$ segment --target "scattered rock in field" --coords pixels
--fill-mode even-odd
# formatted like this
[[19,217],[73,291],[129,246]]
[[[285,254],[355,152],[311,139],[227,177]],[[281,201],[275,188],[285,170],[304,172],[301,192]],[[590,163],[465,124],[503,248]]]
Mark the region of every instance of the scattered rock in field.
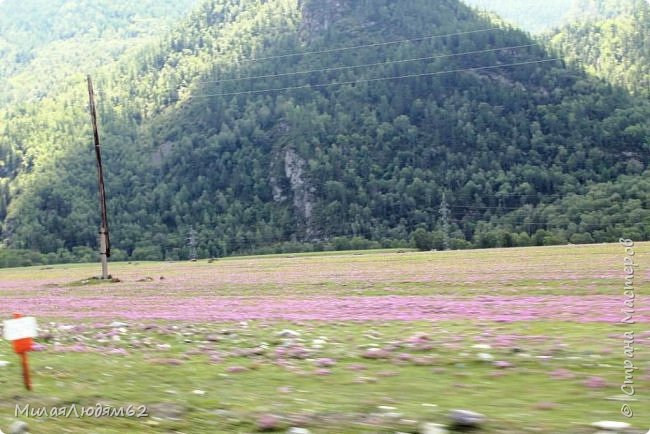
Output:
[[287,338],[292,338],[299,337],[301,334],[298,332],[290,329],[286,329],[277,333],[277,336]]
[[232,412],[227,410],[222,409],[218,409],[211,412],[217,416],[225,418],[230,418],[235,416],[236,415]]
[[184,415],[186,411],[184,406],[178,404],[172,403],[160,403],[158,404],[154,404],[147,406],[148,412],[152,418],[164,419],[173,420],[180,420]]
[[206,392],[202,390],[196,389],[198,390],[193,390],[192,393],[196,395],[202,396],[206,394]]
[[109,327],[114,328],[128,327],[128,324],[123,322],[115,321],[110,324],[109,323]]
[[146,276],[148,277],[142,278],[137,280],[137,282],[152,282],[154,279],[152,277]]
[[373,377],[360,376],[355,379],[354,383],[361,384],[371,383],[375,383],[377,382],[377,378]]
[[287,434],[309,434],[311,433],[308,429],[299,427],[291,427],[288,431],[287,429]]
[[625,422],[611,421],[599,421],[591,424],[591,426],[609,433],[615,433],[622,430],[626,430],[630,428],[630,424]]
[[0,368],[2,368],[7,366],[11,363],[10,362],[2,360],[0,360]]
[[427,422],[420,425],[419,432],[421,434],[447,434],[448,432],[443,425],[440,424]]
[[29,428],[27,423],[23,421],[16,421],[10,425],[9,430],[9,434],[22,434],[27,433],[29,432]]
[[411,419],[400,419],[399,422],[402,425],[404,425],[410,428],[411,427],[415,427],[418,425],[418,421]]
[[470,428],[477,428],[485,422],[485,416],[479,413],[467,410],[455,409],[457,410],[452,410],[449,414],[449,418],[451,419],[452,423],[455,427]]
[[477,349],[488,350],[492,348],[489,344],[475,344],[477,345],[473,345],[472,348]]
[[494,358],[491,354],[487,353],[478,353],[477,356],[479,360],[489,362],[494,360]]

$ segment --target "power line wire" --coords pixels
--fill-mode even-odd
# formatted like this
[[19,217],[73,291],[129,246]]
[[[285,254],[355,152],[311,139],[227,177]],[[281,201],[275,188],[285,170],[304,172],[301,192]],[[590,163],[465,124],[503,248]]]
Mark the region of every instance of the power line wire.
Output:
[[215,84],[233,82],[237,82],[256,79],[274,78],[299,75],[303,75],[320,72],[327,72],[369,67],[382,66],[393,64],[421,61],[463,56],[508,50],[512,50],[537,46],[539,44],[527,44],[521,45],[470,51],[459,53],[455,53],[432,56],[414,58],[365,64],[344,66],[290,72],[275,74],[270,74],[235,78],[231,78],[209,81],[202,81],[197,83],[204,84]]
[[320,88],[334,86],[348,85],[373,82],[431,76],[441,75],[461,72],[485,70],[517,66],[545,63],[561,60],[560,58],[549,58],[540,60],[477,67],[469,68],[465,68],[427,73],[411,74],[389,77],[383,77],[348,81],[317,84],[309,84],[276,88],[222,93],[191,96],[187,99],[248,95],[263,93],[272,92],[313,88]]
[[422,37],[375,43],[358,45],[347,47],[341,47],[329,49],[289,53],[271,56],[239,60],[240,63],[247,63],[278,59],[319,54],[325,54],[374,47],[385,46],[411,42],[416,42],[433,39],[489,32],[503,29],[499,27],[493,27],[491,28],[483,29],[437,35],[431,35]]

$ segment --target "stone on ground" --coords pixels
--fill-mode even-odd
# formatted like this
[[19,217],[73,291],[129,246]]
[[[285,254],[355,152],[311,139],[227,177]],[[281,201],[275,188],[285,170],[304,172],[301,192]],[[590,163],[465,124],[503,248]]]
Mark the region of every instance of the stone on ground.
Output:
[[291,427],[287,432],[287,434],[309,434],[311,433],[308,429],[299,427]]
[[457,427],[474,428],[478,427],[485,422],[486,418],[485,416],[479,413],[467,410],[455,409],[450,412],[449,415],[453,425]]
[[603,431],[604,432],[613,433],[630,428],[630,424],[625,422],[611,421],[599,421],[592,423],[592,426]]
[[419,432],[421,434],[447,434],[448,432],[443,425],[440,424],[427,422],[420,425]]
[[10,425],[9,430],[9,434],[24,434],[29,432],[28,424],[26,422],[22,421],[16,421]]

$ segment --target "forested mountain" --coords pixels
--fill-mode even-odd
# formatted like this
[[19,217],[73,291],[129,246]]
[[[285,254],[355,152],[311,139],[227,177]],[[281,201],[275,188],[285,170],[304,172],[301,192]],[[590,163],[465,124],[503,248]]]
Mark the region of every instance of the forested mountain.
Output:
[[[96,77],[112,240],[118,257],[153,259],[187,257],[186,236],[194,228],[201,257],[251,251],[380,245],[407,245],[416,234],[420,244],[441,247],[443,230],[448,222],[452,247],[542,244],[615,240],[621,236],[647,240],[650,233],[648,163],[650,155],[649,104],[618,87],[591,78],[555,59],[518,29],[501,28],[455,0],[209,0],[163,40],[102,69]],[[98,221],[95,173],[83,76],[73,76],[54,94],[37,105],[17,104],[4,116],[0,132],[0,217],[7,246],[45,251],[52,261],[96,244]]]
[[476,8],[482,11],[488,11],[499,15],[509,22],[526,30],[533,33],[540,33],[551,29],[562,24],[566,19],[567,15],[571,9],[571,5],[574,0],[549,0],[545,1],[531,0],[462,0],[467,4]]
[[495,13],[512,23],[532,33],[540,33],[548,31],[574,21],[584,22],[590,20],[612,18],[622,13],[629,12],[631,5],[636,2],[632,0],[548,0],[544,1],[532,0],[462,0],[466,3],[479,9]]
[[70,74],[79,70],[86,71],[92,70],[117,58],[130,48],[134,48],[166,31],[175,20],[189,12],[197,0],[142,0],[136,1],[114,0],[7,0],[0,3],[0,106],[12,101],[42,97]]
[[626,88],[632,93],[646,97],[650,96],[650,6],[646,0],[632,0],[618,3],[619,9],[613,16],[597,20],[577,21],[560,29],[549,36],[549,45],[559,52],[571,63],[583,68],[589,73],[602,78],[613,84]]

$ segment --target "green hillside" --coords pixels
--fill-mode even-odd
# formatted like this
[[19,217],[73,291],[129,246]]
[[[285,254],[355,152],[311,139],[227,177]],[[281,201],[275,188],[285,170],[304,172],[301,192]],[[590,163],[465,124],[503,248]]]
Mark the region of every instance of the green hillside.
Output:
[[93,70],[117,58],[125,52],[166,31],[174,21],[188,12],[198,0],[148,0],[134,1],[94,0],[7,0],[0,3],[0,107],[8,102],[41,97],[54,88],[72,72]]
[[[116,256],[140,259],[187,258],[187,234],[194,227],[200,256],[219,256],[236,252],[408,245],[414,236],[439,249],[447,222],[452,248],[610,241],[622,236],[646,240],[650,231],[647,166],[650,153],[649,105],[620,88],[592,79],[554,59],[519,30],[500,29],[455,0],[362,1],[214,0],[203,3],[190,18],[161,41],[102,69],[96,77],[112,235]],[[58,93],[36,105],[14,105],[0,128],[0,218],[4,222],[1,236],[9,246],[48,252],[52,261],[96,244],[97,221],[96,182],[83,75],[72,75]],[[446,223],[439,213],[444,192],[450,213]]]
[[583,68],[589,73],[601,78],[615,85],[627,88],[630,92],[643,96],[650,96],[650,6],[646,0],[635,0],[617,15],[606,19],[582,22],[575,22],[560,29],[549,37],[551,46],[563,55],[569,62]]
[[572,0],[550,0],[542,2],[534,0],[462,0],[467,4],[480,10],[495,13],[502,17],[509,22],[526,30],[533,33],[540,33],[551,29],[563,23],[572,6]]
[[534,0],[462,0],[467,4],[482,10],[495,13],[511,23],[533,33],[542,33],[575,21],[585,22],[590,20],[612,18],[620,14],[629,12],[636,2],[635,0],[549,0],[542,2]]

